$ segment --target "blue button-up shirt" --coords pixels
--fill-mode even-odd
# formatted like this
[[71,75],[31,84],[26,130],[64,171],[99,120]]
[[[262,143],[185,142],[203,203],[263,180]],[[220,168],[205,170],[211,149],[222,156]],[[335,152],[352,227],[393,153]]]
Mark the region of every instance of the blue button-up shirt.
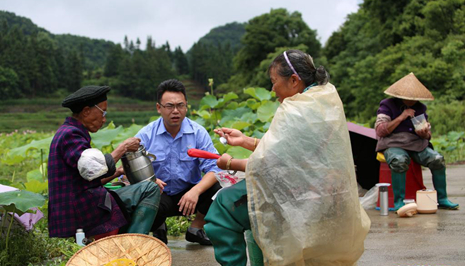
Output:
[[194,148],[207,151],[218,154],[206,129],[197,123],[191,120],[186,117],[182,122],[180,130],[174,139],[166,129],[162,118],[157,119],[146,126],[139,131],[135,136],[141,139],[141,144],[145,146],[146,150],[150,153],[156,155],[156,160],[152,162],[156,176],[167,184],[164,189],[164,193],[168,195],[175,195],[200,182],[201,178],[201,173],[216,172],[222,171],[216,165],[216,160],[212,159],[208,159],[194,158],[187,155],[187,149]]

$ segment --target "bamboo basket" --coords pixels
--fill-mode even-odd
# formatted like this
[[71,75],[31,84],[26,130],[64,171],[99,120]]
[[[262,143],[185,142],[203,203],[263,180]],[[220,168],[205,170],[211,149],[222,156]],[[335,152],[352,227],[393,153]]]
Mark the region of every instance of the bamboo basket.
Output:
[[[84,247],[71,257],[66,266],[94,266],[117,265],[157,266],[171,266],[171,253],[168,247],[161,241],[154,237],[142,234],[121,234],[103,238],[92,243]],[[124,261],[131,261],[134,263],[121,263]]]

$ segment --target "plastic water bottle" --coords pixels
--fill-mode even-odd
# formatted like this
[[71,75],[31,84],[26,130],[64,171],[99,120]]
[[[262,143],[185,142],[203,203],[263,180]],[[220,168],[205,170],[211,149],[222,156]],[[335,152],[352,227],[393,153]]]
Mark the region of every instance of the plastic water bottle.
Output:
[[84,242],[85,234],[83,230],[84,229],[77,229],[76,234],[76,243],[80,246],[85,246]]

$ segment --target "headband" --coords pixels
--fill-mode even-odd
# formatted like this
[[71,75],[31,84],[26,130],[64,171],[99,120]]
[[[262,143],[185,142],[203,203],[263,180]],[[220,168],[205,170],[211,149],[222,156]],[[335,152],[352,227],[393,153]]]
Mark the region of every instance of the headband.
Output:
[[294,68],[289,59],[286,52],[285,50],[283,54],[287,62],[294,74],[296,74],[298,77],[300,81],[301,79],[299,75]]

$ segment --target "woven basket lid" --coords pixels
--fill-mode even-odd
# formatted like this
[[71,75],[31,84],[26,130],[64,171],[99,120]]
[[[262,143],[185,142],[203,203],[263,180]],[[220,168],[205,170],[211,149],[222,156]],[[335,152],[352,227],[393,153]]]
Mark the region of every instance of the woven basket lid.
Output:
[[71,257],[66,266],[103,266],[114,261],[124,259],[133,261],[139,266],[170,266],[172,262],[171,259],[171,253],[168,247],[161,241],[154,237],[142,234],[121,234],[103,238],[92,243],[84,247]]
[[396,82],[392,85],[386,90],[383,92],[386,94],[398,98],[408,100],[414,100],[418,101],[423,100],[434,100],[434,98],[430,91],[419,81],[413,73],[411,73]]

